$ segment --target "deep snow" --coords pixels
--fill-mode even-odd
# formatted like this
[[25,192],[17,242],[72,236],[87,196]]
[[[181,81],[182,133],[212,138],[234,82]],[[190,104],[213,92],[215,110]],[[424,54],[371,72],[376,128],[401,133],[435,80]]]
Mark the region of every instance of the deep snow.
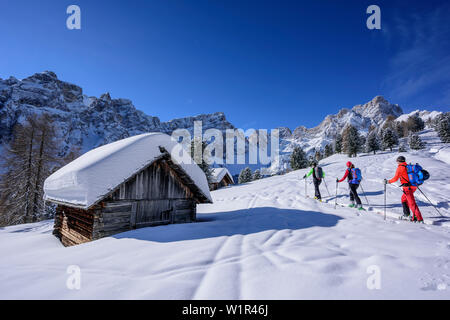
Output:
[[[422,189],[448,218],[441,218],[419,193],[416,197],[427,224],[416,224],[392,218],[401,212],[400,189],[390,185],[387,196],[388,218],[385,222],[382,215],[383,194],[381,181],[394,175],[398,153],[385,152],[377,155],[362,155],[351,160],[362,169],[364,189],[372,209],[357,216],[357,210],[339,206],[334,210],[335,178],[343,175],[347,156],[336,155],[321,161],[332,198],[325,198],[330,203],[320,203],[304,195],[305,185],[300,179],[307,170],[300,170],[284,175],[218,190],[211,193],[214,203],[198,206],[198,223],[162,226],[135,230],[81,245],[65,248],[52,234],[52,221],[9,227],[0,230],[0,299],[105,299],[317,299],[450,299],[450,250],[449,165],[438,156],[447,148],[437,142],[435,135],[426,131],[422,136],[429,143],[426,151],[404,154],[408,161],[419,162],[432,174]],[[81,290],[69,290],[66,286],[68,265],[78,265],[81,269]],[[381,290],[368,290],[366,283],[371,275],[367,271],[370,266],[377,266],[381,272]],[[341,204],[348,201],[346,185],[340,184],[338,200]],[[312,184],[307,184],[309,196],[313,193]],[[321,186],[323,196],[327,196],[326,187]]]
[[159,147],[164,147],[166,151],[170,153],[172,160],[181,167],[194,182],[207,199],[211,200],[208,183],[204,173],[175,139],[163,133],[147,133],[120,140],[94,149],[84,154],[52,174],[45,180],[44,189],[44,200],[73,204],[87,209],[102,199],[129,178],[158,159],[162,154]]

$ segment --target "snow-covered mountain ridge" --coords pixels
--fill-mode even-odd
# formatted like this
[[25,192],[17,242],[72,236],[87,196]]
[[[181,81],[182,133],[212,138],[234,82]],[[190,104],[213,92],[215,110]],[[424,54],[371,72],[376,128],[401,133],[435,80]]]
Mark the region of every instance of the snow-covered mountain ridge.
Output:
[[[137,109],[129,99],[112,99],[110,95],[106,93],[97,98],[85,96],[81,87],[58,79],[55,73],[46,71],[21,80],[11,77],[5,80],[0,79],[0,145],[10,140],[14,124],[23,122],[27,116],[49,113],[64,137],[63,154],[75,147],[84,152],[104,144],[138,134],[157,131],[170,134],[176,129],[188,129],[192,134],[194,121],[202,121],[204,131],[213,128],[223,131],[236,128],[226,118],[224,113],[220,112],[176,119],[166,122],[161,122],[159,117],[148,115]],[[336,114],[327,116],[318,126],[311,128],[300,126],[292,130],[284,127],[280,129],[280,142],[281,158],[272,164],[271,171],[275,173],[286,169],[289,156],[294,146],[301,146],[307,152],[311,152],[332,142],[336,134],[342,132],[347,124],[351,124],[357,127],[363,135],[372,126],[381,126],[388,116],[405,117],[402,110],[398,105],[390,103],[380,95],[365,104],[355,106],[351,109],[343,108]],[[419,114],[425,117],[436,116],[439,112],[427,112]],[[237,173],[241,166],[231,166],[230,169],[233,174]]]
[[194,121],[203,121],[203,129],[215,128],[224,130],[234,128],[226,119],[224,114],[220,112],[192,117],[176,119],[162,123],[158,117],[147,115],[141,111],[137,110],[129,99],[112,99],[108,92],[97,98],[84,95],[82,89],[78,86],[59,80],[54,72],[46,71],[21,80],[11,77],[5,80],[0,80],[0,142],[7,142],[12,134],[12,130],[15,124],[23,122],[27,116],[49,113],[64,137],[65,147],[65,152],[75,146],[80,148],[84,152],[104,144],[138,134],[157,131],[170,134],[173,130],[181,128],[192,130]]

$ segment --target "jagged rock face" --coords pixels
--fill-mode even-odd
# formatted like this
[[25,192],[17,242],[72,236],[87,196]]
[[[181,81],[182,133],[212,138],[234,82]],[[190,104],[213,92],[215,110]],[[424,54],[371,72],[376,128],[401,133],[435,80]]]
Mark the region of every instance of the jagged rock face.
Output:
[[289,128],[285,127],[281,127],[277,128],[279,131],[279,135],[280,139],[288,139],[292,137],[292,132]]
[[181,118],[172,120],[161,124],[161,129],[163,132],[170,133],[177,129],[188,129],[193,135],[194,121],[201,121],[202,125],[203,131],[210,129],[215,129],[219,130],[223,132],[228,129],[234,129],[235,127],[230,123],[226,119],[224,113],[220,112],[210,114],[205,114],[193,117]]
[[367,118],[371,119],[372,123],[378,126],[382,124],[386,119],[390,115],[396,118],[402,114],[403,114],[403,110],[399,106],[395,104],[391,104],[381,96],[376,96],[373,100],[363,105],[358,105],[353,107],[352,111],[356,113],[361,115],[363,118]]
[[171,134],[174,129],[185,128],[192,131],[194,121],[202,121],[204,129],[215,128],[222,130],[234,128],[226,119],[224,113],[217,113],[173,120],[162,124],[159,118],[147,115],[135,108],[129,99],[112,99],[109,93],[105,93],[98,98],[84,96],[82,89],[75,85],[59,80],[54,72],[46,71],[21,80],[12,77],[6,80],[0,80],[0,141],[6,142],[10,139],[14,125],[23,122],[27,116],[37,115],[44,112],[50,114],[59,129],[64,140],[63,153],[67,153],[72,147],[78,147],[84,152],[104,144],[138,134],[157,131]]

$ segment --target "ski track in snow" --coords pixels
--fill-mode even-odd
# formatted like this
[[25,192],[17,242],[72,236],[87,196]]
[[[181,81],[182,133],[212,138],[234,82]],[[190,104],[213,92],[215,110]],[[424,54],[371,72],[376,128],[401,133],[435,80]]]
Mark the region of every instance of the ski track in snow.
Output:
[[[334,210],[335,178],[343,175],[348,158],[343,155],[335,155],[321,161],[331,197],[327,193],[325,186],[320,186],[325,203],[320,203],[312,199],[314,185],[307,183],[309,198],[305,197],[303,176],[306,170],[300,170],[281,176],[275,176],[246,184],[229,187],[211,192],[215,204],[198,206],[198,223],[172,225],[139,229],[78,246],[64,248],[52,234],[53,221],[0,228],[0,298],[5,299],[304,299],[436,299],[450,299],[450,211],[448,199],[450,192],[448,162],[433,157],[446,147],[435,143],[434,136],[425,136],[430,147],[425,152],[404,154],[408,161],[418,162],[431,173],[431,178],[421,188],[446,218],[440,218],[423,196],[416,192],[416,198],[427,224],[416,224],[396,219],[402,213],[400,188],[388,186],[387,205],[388,220],[383,221],[383,179],[393,177],[395,170],[397,153],[383,152],[376,155],[362,155],[351,160],[362,170],[364,190],[371,205],[369,210],[358,215],[355,209],[339,206]],[[68,275],[65,271],[69,265],[78,265],[81,269],[81,290],[69,290],[66,286]],[[366,285],[368,277],[367,267],[377,265],[381,272],[381,290],[369,290]],[[343,182],[339,185],[338,202],[345,205],[348,201],[347,186]],[[362,203],[367,199],[360,193]]]

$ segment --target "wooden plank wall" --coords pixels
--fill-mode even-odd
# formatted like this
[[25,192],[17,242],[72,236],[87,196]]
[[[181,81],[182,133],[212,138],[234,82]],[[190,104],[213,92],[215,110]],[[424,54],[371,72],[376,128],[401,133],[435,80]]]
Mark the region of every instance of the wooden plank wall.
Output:
[[164,160],[160,160],[138,174],[132,179],[121,185],[111,196],[111,201],[116,202],[122,201],[135,203],[135,219],[130,227],[141,227],[173,223],[177,223],[195,221],[196,211],[196,201],[190,189],[184,185],[173,170],[168,165]]
[[189,188],[183,185],[176,175],[168,166],[166,162],[161,160],[155,163],[139,173],[132,179],[123,184],[112,194],[111,199],[115,201],[120,200],[146,200],[159,199],[164,200],[169,199],[190,198],[193,196]]
[[121,201],[117,202],[106,202],[102,204],[102,210],[94,217],[93,239],[97,239],[133,229],[132,228],[131,222],[133,218],[133,211],[135,207],[134,203],[126,201]]
[[65,246],[69,246],[91,241],[94,225],[94,216],[99,213],[99,208],[95,208],[90,210],[86,210],[59,205],[58,205],[55,217],[55,222],[53,234],[58,237]]

